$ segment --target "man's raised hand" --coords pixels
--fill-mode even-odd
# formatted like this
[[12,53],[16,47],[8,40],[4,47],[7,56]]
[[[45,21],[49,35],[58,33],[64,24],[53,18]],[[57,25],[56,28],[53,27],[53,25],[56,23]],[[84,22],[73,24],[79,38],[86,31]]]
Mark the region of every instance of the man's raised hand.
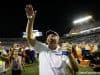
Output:
[[27,18],[30,19],[35,18],[36,14],[36,9],[35,11],[30,3],[28,6],[27,4],[25,9]]

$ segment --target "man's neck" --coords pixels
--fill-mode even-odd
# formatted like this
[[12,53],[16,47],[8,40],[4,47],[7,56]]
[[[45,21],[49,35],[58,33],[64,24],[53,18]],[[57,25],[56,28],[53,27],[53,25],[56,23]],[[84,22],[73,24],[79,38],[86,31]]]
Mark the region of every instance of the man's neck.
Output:
[[58,45],[59,44],[49,44],[48,47],[52,50],[56,49]]

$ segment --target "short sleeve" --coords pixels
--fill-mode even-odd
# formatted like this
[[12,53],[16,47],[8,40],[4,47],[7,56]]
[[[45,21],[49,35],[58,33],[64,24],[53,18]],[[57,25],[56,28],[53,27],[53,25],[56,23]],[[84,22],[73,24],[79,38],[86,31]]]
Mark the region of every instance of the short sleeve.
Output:
[[7,55],[7,53],[3,48],[3,50],[2,54],[5,55]]
[[45,43],[44,43],[37,41],[36,42],[34,47],[35,49],[35,51],[39,52],[48,50],[48,49]]

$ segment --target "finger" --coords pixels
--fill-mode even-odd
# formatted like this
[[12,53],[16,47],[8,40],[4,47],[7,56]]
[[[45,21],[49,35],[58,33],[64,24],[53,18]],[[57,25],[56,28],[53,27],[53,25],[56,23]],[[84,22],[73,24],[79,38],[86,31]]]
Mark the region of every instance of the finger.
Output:
[[25,8],[25,11],[27,11],[27,8]]
[[30,5],[26,5],[26,8],[30,7],[28,6]]
[[32,12],[34,10],[32,8],[28,7],[26,7],[25,10],[27,12]]
[[30,4],[25,6],[27,7],[25,8],[29,8],[33,9],[33,6]]
[[28,12],[30,10],[26,8],[25,7],[25,11]]
[[32,5],[30,4],[27,6],[32,7]]
[[35,11],[35,15],[37,13],[36,9]]
[[26,7],[33,7],[31,6],[33,5],[30,4],[26,5]]

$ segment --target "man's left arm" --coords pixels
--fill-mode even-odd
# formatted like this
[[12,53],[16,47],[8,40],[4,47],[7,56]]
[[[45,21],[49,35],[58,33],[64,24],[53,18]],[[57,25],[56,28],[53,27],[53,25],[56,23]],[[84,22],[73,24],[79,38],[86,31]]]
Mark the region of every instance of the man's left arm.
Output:
[[78,67],[78,63],[74,56],[73,57],[72,50],[72,45],[66,42],[67,43],[62,43],[62,50],[64,50],[68,52],[68,60],[65,61],[68,63],[70,62],[69,68],[70,67],[76,72],[77,72],[79,68]]
[[74,71],[77,72],[79,70],[79,66],[77,61],[73,55],[72,53],[68,55],[70,56],[69,57],[71,65]]

